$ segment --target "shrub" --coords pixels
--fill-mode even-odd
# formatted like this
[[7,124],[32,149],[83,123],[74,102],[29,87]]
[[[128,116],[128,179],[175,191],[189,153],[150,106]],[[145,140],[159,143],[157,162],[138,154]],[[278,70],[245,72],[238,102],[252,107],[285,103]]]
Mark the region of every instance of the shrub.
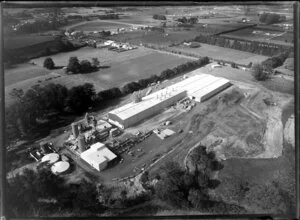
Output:
[[54,69],[55,65],[52,59],[52,58],[49,57],[45,59],[44,62],[43,66],[46,68],[51,70]]
[[131,93],[140,89],[140,85],[136,82],[132,82],[125,84],[122,88],[122,92],[123,94],[127,94]]
[[142,92],[134,92],[131,97],[132,101],[132,102],[137,103],[142,101],[142,97],[143,97],[141,93]]

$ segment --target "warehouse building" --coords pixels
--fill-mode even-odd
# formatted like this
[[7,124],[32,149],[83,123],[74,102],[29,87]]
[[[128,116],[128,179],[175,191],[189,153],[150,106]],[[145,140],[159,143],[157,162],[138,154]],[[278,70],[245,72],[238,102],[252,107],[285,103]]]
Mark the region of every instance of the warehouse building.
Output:
[[99,171],[101,171],[107,167],[108,163],[118,157],[112,152],[103,144],[99,142],[96,142],[98,143],[92,145],[89,149],[81,153],[81,158],[93,167]]
[[[165,108],[170,106],[174,104],[178,101],[186,97],[193,99],[198,102],[202,102],[210,98],[219,92],[225,89],[231,85],[230,81],[224,78],[218,77],[213,76],[208,74],[198,74],[184,80],[159,91],[151,94],[147,96],[143,97],[141,102],[135,103],[133,102],[123,106],[108,113],[109,122],[123,129],[131,126],[140,122],[145,119],[158,113]],[[192,72],[197,73],[198,70]]]
[[143,98],[141,102],[135,103],[130,103],[112,111],[108,113],[109,122],[123,129],[131,126],[139,122],[144,119],[148,118],[158,113],[167,107],[186,97],[186,91],[182,90],[168,90],[167,88],[151,94]]

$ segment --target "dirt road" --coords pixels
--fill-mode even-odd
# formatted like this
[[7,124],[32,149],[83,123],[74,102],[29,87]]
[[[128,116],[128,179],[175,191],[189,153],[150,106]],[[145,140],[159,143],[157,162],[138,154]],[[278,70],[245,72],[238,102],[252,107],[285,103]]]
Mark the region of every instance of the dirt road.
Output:
[[294,147],[295,147],[295,126],[294,115],[292,115],[288,120],[285,125],[284,132],[284,137],[286,141]]

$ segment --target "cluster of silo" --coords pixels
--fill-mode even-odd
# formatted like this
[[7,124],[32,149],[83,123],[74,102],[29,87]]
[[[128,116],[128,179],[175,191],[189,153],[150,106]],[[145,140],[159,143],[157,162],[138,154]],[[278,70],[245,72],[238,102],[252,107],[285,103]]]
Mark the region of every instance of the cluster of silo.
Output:
[[79,130],[78,125],[79,124],[73,123],[71,125],[72,131],[72,135],[73,133],[74,138],[77,138],[79,134]]

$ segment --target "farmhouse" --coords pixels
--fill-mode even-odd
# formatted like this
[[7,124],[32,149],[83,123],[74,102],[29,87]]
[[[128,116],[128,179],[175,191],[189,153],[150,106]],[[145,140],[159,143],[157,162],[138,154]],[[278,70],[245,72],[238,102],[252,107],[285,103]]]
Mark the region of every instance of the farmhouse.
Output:
[[94,144],[87,150],[81,153],[81,158],[93,167],[99,171],[101,171],[107,167],[108,162],[109,162],[115,159],[117,156],[106,147],[105,146],[105,145],[99,142],[95,144]]
[[[109,122],[123,129],[131,126],[162,111],[165,108],[170,106],[174,104],[178,101],[186,97],[193,99],[198,102],[202,102],[231,85],[231,83],[226,79],[206,74],[198,74],[194,76],[156,92],[142,98],[142,101],[135,103],[133,102],[116,109],[108,113]],[[197,72],[198,70],[192,71]]]

